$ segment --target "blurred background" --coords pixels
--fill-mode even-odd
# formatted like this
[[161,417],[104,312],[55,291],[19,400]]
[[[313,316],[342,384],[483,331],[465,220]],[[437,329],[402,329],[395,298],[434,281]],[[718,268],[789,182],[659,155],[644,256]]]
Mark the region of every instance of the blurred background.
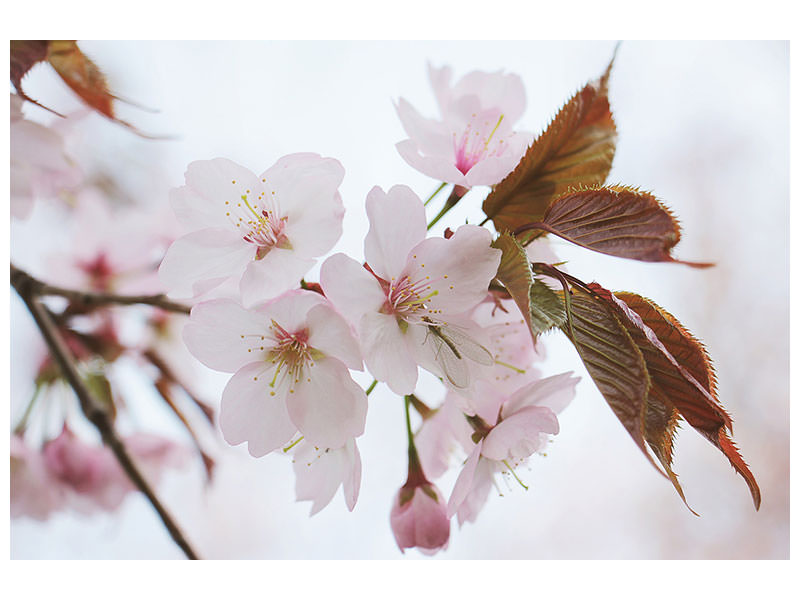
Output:
[[[717,369],[719,396],[734,420],[734,438],[760,484],[764,503],[756,514],[746,486],[721,453],[691,428],[682,427],[677,440],[674,467],[697,518],[688,511],[669,483],[648,464],[596,390],[570,344],[559,333],[546,336],[545,376],[572,369],[582,377],[576,399],[560,416],[561,431],[544,457],[534,457],[522,475],[530,490],[515,487],[492,494],[476,523],[453,528],[449,548],[435,558],[526,559],[785,559],[789,557],[789,285],[788,281],[789,153],[789,44],[784,42],[624,42],[618,50],[609,93],[620,137],[609,181],[653,191],[681,220],[684,237],[673,253],[680,259],[716,262],[714,269],[640,263],[601,255],[553,242],[574,275],[614,290],[632,290],[664,306],[706,344]],[[115,94],[160,111],[156,114],[119,103],[119,116],[162,140],[145,140],[95,114],[83,118],[74,150],[88,170],[110,175],[129,196],[156,208],[168,205],[168,189],[182,184],[187,163],[223,155],[259,173],[285,154],[306,150],[339,159],[347,171],[340,190],[346,206],[343,237],[334,249],[360,259],[368,225],[362,204],[370,187],[406,183],[424,199],[439,185],[406,165],[393,146],[405,137],[392,103],[402,95],[427,117],[438,115],[425,65],[452,65],[456,80],[471,70],[507,71],[519,74],[527,90],[527,109],[517,128],[540,133],[567,98],[606,67],[616,42],[89,42],[79,45],[103,69]],[[371,396],[366,433],[358,440],[363,462],[362,490],[354,513],[347,512],[340,491],[328,507],[309,520],[309,504],[294,502],[294,475],[286,456],[252,457],[215,439],[216,476],[206,485],[200,462],[164,478],[159,493],[201,555],[207,558],[422,558],[416,551],[398,552],[388,523],[395,492],[405,480],[406,454],[402,401],[381,384]],[[117,513],[88,517],[60,512],[43,523],[24,518],[11,521],[11,558],[178,558],[182,556],[143,497],[131,494]],[[73,238],[62,207],[38,200],[31,219],[11,224],[11,259],[44,279],[49,258]],[[34,390],[32,380],[43,345],[22,303],[11,293],[11,415],[18,415]],[[184,435],[172,416],[138,387],[133,368],[122,372],[128,401],[142,427],[177,437]],[[26,92],[63,113],[79,110],[81,105],[47,65],[37,65],[25,81]],[[475,188],[435,229],[483,219],[479,206],[488,189]],[[216,405],[227,378],[198,366],[197,393]],[[432,377],[421,379],[419,394],[436,404],[443,393]],[[55,117],[27,104],[27,117],[49,124]],[[457,472],[443,478],[439,486],[449,496]],[[365,387],[372,378],[356,374]]]

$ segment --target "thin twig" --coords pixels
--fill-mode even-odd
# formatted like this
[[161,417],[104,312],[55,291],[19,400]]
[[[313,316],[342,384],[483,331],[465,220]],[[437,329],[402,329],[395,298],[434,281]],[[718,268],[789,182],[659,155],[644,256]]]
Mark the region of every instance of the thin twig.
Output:
[[115,430],[108,416],[92,396],[76,368],[71,354],[51,317],[36,297],[37,290],[33,279],[12,266],[11,282],[31,313],[53,357],[76,394],[82,410],[88,419],[99,431],[105,444],[111,449],[124,471],[133,483],[147,498],[158,514],[174,541],[190,559],[197,559],[198,555],[192,548],[175,522],[160,501],[135,464]]
[[26,287],[34,296],[59,296],[87,306],[112,304],[125,305],[143,304],[160,308],[168,311],[189,314],[192,307],[169,300],[164,294],[146,295],[125,295],[101,292],[92,292],[69,289],[44,283],[26,272],[12,265],[10,266],[12,283],[16,280]]

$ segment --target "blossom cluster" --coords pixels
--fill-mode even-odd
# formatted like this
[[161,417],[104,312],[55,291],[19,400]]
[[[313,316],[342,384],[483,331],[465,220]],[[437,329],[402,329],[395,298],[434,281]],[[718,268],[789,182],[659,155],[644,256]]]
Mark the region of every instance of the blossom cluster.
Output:
[[[340,485],[350,511],[357,501],[362,467],[357,442],[365,429],[369,394],[352,379],[351,372],[365,370],[399,396],[408,398],[415,393],[419,367],[440,378],[447,393],[439,408],[431,409],[414,395],[424,420],[416,435],[409,428],[409,478],[396,497],[390,520],[399,547],[433,552],[448,545],[450,517],[456,515],[460,523],[474,520],[486,500],[496,473],[511,475],[558,432],[557,414],[572,398],[576,381],[569,373],[543,379],[532,363],[542,357],[516,304],[489,289],[502,257],[488,228],[465,224],[441,237],[428,237],[424,203],[407,185],[371,189],[364,200],[370,228],[364,239],[364,262],[338,252],[321,262],[319,283],[304,281],[312,265],[333,248],[342,233],[343,206],[339,188],[346,172],[337,160],[309,153],[287,155],[259,175],[227,159],[192,162],[186,171],[185,185],[172,191],[171,203],[186,232],[171,245],[160,267],[160,277],[172,295],[195,303],[183,337],[191,353],[210,368],[232,374],[222,394],[220,425],[225,440],[232,445],[245,444],[255,458],[275,451],[293,455],[298,499],[312,501],[312,515],[329,503]],[[409,137],[397,149],[410,165],[443,182],[452,183],[461,197],[472,186],[497,184],[517,164],[531,137],[511,129],[524,110],[525,96],[518,76],[473,72],[451,87],[449,68],[429,70],[442,115],[440,120],[425,119],[403,98],[395,106]],[[441,476],[460,452],[467,457],[448,502],[431,480]]]
[[[136,346],[137,356],[158,370],[154,385],[173,409],[170,387],[181,379],[163,359],[176,351],[158,347],[177,328],[188,351],[208,368],[230,374],[221,396],[217,425],[229,445],[245,444],[253,458],[275,453],[292,457],[298,500],[311,502],[311,515],[328,505],[341,487],[349,511],[356,507],[363,469],[357,440],[364,434],[370,394],[380,382],[405,402],[408,434],[408,477],[395,496],[389,519],[398,546],[433,554],[449,545],[451,519],[474,522],[499,478],[524,484],[517,471],[559,431],[557,415],[573,397],[577,378],[568,373],[545,377],[535,365],[545,356],[541,340],[534,340],[518,306],[493,284],[502,258],[491,229],[470,223],[431,237],[422,199],[406,185],[370,189],[364,201],[369,224],[360,261],[343,253],[330,254],[342,235],[344,167],[338,160],[310,152],[286,155],[259,174],[224,157],[192,162],[169,199],[178,225],[163,216],[110,213],[100,190],[81,184],[81,172],[66,156],[61,134],[22,118],[19,97],[12,95],[12,216],[26,218],[36,198],[69,194],[78,224],[72,252],[52,257],[52,282],[98,292],[165,293],[192,306],[189,319],[152,310],[148,314],[148,334]],[[425,119],[402,97],[394,106],[409,138],[397,144],[399,155],[411,166],[453,189],[445,211],[475,186],[495,186],[517,165],[533,136],[514,129],[525,108],[525,92],[517,75],[473,72],[452,85],[450,68],[428,69],[441,115]],[[12,438],[12,514],[44,519],[56,509],[115,510],[133,487],[108,448],[83,441],[65,422],[61,433],[36,449],[27,443],[23,426]],[[78,361],[98,355],[109,365],[131,348],[122,341],[115,309],[90,310],[76,302],[64,313],[81,324],[62,331]],[[131,453],[155,483],[164,467],[183,467],[187,448],[142,432],[124,439]],[[416,393],[420,368],[442,381],[441,399],[423,399]],[[435,484],[453,467],[461,467],[448,499]],[[545,244],[533,244],[530,259],[552,261]],[[354,380],[352,372],[366,370],[375,380],[366,390]],[[319,282],[304,279],[319,262]],[[415,430],[411,427],[411,408],[421,417]],[[59,376],[39,376],[48,385]],[[200,450],[210,474],[212,461]],[[42,374],[54,369],[44,360]]]

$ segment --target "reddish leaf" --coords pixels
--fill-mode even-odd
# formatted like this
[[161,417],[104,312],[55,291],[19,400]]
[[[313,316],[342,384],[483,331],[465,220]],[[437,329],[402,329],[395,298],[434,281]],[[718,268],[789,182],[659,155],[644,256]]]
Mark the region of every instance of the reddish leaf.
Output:
[[[755,478],[725,430],[731,430],[731,418],[719,403],[716,391],[716,382],[710,359],[703,346],[669,313],[651,301],[635,294],[624,292],[618,292],[613,295],[642,320],[628,320],[648,341],[640,346],[647,362],[653,386],[661,392],[665,401],[671,403],[688,423],[707,438],[727,457],[733,467],[745,480],[751,492],[756,509],[760,508],[761,497],[759,488]],[[650,342],[655,335],[661,347]],[[667,354],[678,363],[678,368],[668,359]]]
[[612,186],[608,187],[595,187],[567,193],[559,197],[548,206],[541,222],[530,223],[518,229],[517,234],[533,229],[541,229],[586,248],[609,255],[651,262],[679,262],[698,267],[709,267],[711,263],[692,263],[676,260],[670,254],[670,250],[680,241],[680,229],[678,223],[667,208],[663,206],[655,196],[630,187]]
[[496,186],[483,203],[483,210],[498,231],[513,231],[526,224],[541,220],[550,202],[555,198],[575,187],[603,184],[611,167],[615,149],[616,129],[609,105],[607,84],[613,63],[613,57],[606,70],[599,80],[589,83],[566,103],[547,128],[532,144],[516,168]]
[[10,82],[14,85],[17,95],[23,99],[52,112],[56,112],[40,103],[26,94],[22,87],[22,80],[31,68],[36,64],[47,59],[48,45],[48,40],[10,40]]
[[105,77],[98,67],[87,57],[81,51],[74,40],[54,40],[49,43],[47,60],[65,83],[89,106],[112,120],[116,120],[112,106],[114,98],[109,92]]
[[645,418],[650,381],[644,357],[624,325],[620,321],[613,307],[603,300],[576,286],[570,295],[569,310],[571,321],[561,327],[573,343],[589,374],[616,416],[651,463],[658,470],[647,449],[645,437]]

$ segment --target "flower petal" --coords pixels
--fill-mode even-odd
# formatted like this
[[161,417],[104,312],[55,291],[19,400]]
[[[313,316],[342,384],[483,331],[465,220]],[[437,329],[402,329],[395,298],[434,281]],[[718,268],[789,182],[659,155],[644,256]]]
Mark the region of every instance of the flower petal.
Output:
[[234,232],[224,229],[206,229],[188,234],[175,241],[168,250],[159,268],[159,278],[172,295],[185,298],[199,295],[215,287],[230,277],[238,277],[253,255],[253,248]]
[[348,439],[361,435],[364,430],[367,408],[367,398],[363,389],[353,381],[346,366],[336,358],[320,358],[302,372],[303,380],[296,380],[290,388],[286,403],[291,420],[308,441],[320,447],[337,448],[345,445]]
[[348,323],[328,303],[315,306],[309,310],[307,318],[309,337],[308,342],[311,347],[327,355],[340,360],[350,369],[363,370],[363,364],[358,344]]
[[446,155],[442,156],[438,155],[434,156],[423,156],[414,140],[409,139],[397,143],[396,148],[401,157],[413,168],[428,176],[437,180],[467,187],[467,181],[464,175],[455,167],[455,156]]
[[361,264],[342,253],[337,253],[328,258],[321,267],[320,282],[326,296],[345,317],[354,325],[359,323],[362,316],[368,312],[377,312],[387,299],[377,280]]
[[487,293],[489,283],[496,274],[500,262],[501,250],[491,248],[491,233],[485,228],[472,225],[465,225],[460,227],[450,239],[438,238],[428,238],[414,248],[408,262],[408,276],[415,281],[426,280],[430,288],[426,293],[433,294],[427,304],[429,309],[440,312],[445,315],[456,315],[471,309],[483,300]]
[[366,208],[370,223],[370,228],[364,242],[365,256],[367,263],[378,276],[387,281],[399,278],[406,264],[408,255],[412,248],[425,239],[426,231],[425,209],[421,201],[411,189],[403,185],[396,185],[391,188],[387,194],[378,186],[373,187],[367,195]]
[[373,312],[363,315],[358,327],[364,359],[368,369],[377,380],[386,382],[390,389],[397,394],[403,395],[412,393],[416,385],[418,373],[416,363],[409,349],[406,337],[401,330],[395,316]]
[[485,457],[496,461],[513,460],[518,460],[526,458],[538,450],[542,442],[542,434],[557,434],[559,430],[558,422],[555,415],[550,409],[536,406],[524,408],[503,420],[491,430],[485,439],[482,452]]
[[455,514],[470,492],[483,445],[483,440],[480,440],[475,446],[466,461],[457,479],[448,502],[447,513],[448,519]]
[[[266,354],[274,344],[274,339],[268,327],[269,321],[257,314],[242,308],[237,302],[227,299],[218,299],[199,303],[192,308],[190,320],[183,330],[183,338],[190,352],[204,364],[213,369],[228,372],[235,372],[244,365],[253,361],[266,359]],[[262,345],[266,350],[260,350]]]
[[226,441],[233,446],[247,441],[249,453],[255,457],[260,457],[280,447],[290,441],[297,429],[289,417],[286,405],[287,386],[276,385],[274,389],[270,388],[273,371],[267,363],[258,362],[248,364],[234,374],[223,391],[220,413],[220,428]]
[[559,413],[574,398],[576,385],[580,381],[580,377],[574,377],[572,370],[532,382],[521,388],[510,397],[503,408],[503,414],[509,416],[527,407],[536,406],[546,407],[555,413]]
[[276,297],[299,284],[300,280],[314,265],[315,261],[310,258],[304,258],[292,250],[272,248],[262,259],[249,261],[240,282],[240,288],[243,304],[248,307]]

